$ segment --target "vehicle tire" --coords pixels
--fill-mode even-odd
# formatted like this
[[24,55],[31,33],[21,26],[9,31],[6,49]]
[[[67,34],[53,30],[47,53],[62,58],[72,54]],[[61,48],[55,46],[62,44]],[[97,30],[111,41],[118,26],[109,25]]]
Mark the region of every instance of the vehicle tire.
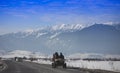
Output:
[[56,64],[54,63],[52,63],[52,68],[56,68]]
[[63,68],[66,68],[66,63],[64,63],[63,66]]

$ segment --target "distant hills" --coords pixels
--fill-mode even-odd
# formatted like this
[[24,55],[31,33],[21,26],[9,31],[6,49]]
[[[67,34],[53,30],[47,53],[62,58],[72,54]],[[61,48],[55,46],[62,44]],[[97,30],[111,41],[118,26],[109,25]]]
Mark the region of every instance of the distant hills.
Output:
[[0,36],[0,50],[10,51],[17,50],[26,50],[35,52],[38,51],[42,53],[45,53],[50,54],[56,51],[66,53],[64,54],[82,53],[94,53],[111,54],[120,54],[120,25],[114,25],[96,24],[92,25],[87,27],[79,25],[68,25],[62,24],[64,25],[59,25],[48,27],[38,29],[29,31],[13,33],[11,33],[3,35]]

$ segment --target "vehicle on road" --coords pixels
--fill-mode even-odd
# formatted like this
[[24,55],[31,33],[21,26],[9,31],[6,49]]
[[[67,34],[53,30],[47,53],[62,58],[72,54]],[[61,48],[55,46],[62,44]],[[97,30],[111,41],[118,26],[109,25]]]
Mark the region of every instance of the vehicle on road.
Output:
[[23,62],[23,58],[19,57],[15,57],[15,61],[19,62]]
[[61,52],[59,56],[57,52],[54,54],[53,55],[52,62],[53,60],[52,64],[52,68],[56,68],[58,66],[63,66],[61,67],[66,68],[66,65],[64,57],[62,53]]
[[63,66],[61,67],[66,68],[66,64],[64,59],[58,58],[57,60],[56,58],[54,62],[53,60],[52,67],[52,68],[56,68],[58,66]]

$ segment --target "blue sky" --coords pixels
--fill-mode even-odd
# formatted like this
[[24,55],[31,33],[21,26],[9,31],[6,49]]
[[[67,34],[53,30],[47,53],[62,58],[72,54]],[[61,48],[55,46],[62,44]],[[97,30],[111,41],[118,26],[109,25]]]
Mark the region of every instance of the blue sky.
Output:
[[0,0],[0,34],[4,34],[6,33],[19,31],[29,29],[34,29],[38,28],[42,26],[52,25],[61,24],[78,24],[87,25],[91,25],[95,23],[99,23],[114,22],[119,22],[120,20],[120,0]]

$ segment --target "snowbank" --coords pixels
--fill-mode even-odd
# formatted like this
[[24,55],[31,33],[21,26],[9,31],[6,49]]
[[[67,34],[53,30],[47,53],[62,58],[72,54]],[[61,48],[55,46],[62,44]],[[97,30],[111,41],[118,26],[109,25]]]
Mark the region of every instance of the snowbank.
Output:
[[86,68],[91,69],[97,69],[106,70],[113,71],[120,72],[120,61],[87,61],[80,60],[76,61],[69,61],[65,62],[67,63],[67,66],[74,67]]
[[[98,69],[111,71],[120,72],[120,61],[86,61],[80,60],[74,61],[68,60],[70,61],[66,61],[68,67],[76,67],[81,68],[94,69]],[[36,61],[34,61],[32,62],[43,64],[49,64],[53,63],[49,60],[44,60],[40,59]]]
[[44,60],[40,59],[36,61],[34,61],[32,62],[43,64],[49,64],[53,63],[49,60]]

